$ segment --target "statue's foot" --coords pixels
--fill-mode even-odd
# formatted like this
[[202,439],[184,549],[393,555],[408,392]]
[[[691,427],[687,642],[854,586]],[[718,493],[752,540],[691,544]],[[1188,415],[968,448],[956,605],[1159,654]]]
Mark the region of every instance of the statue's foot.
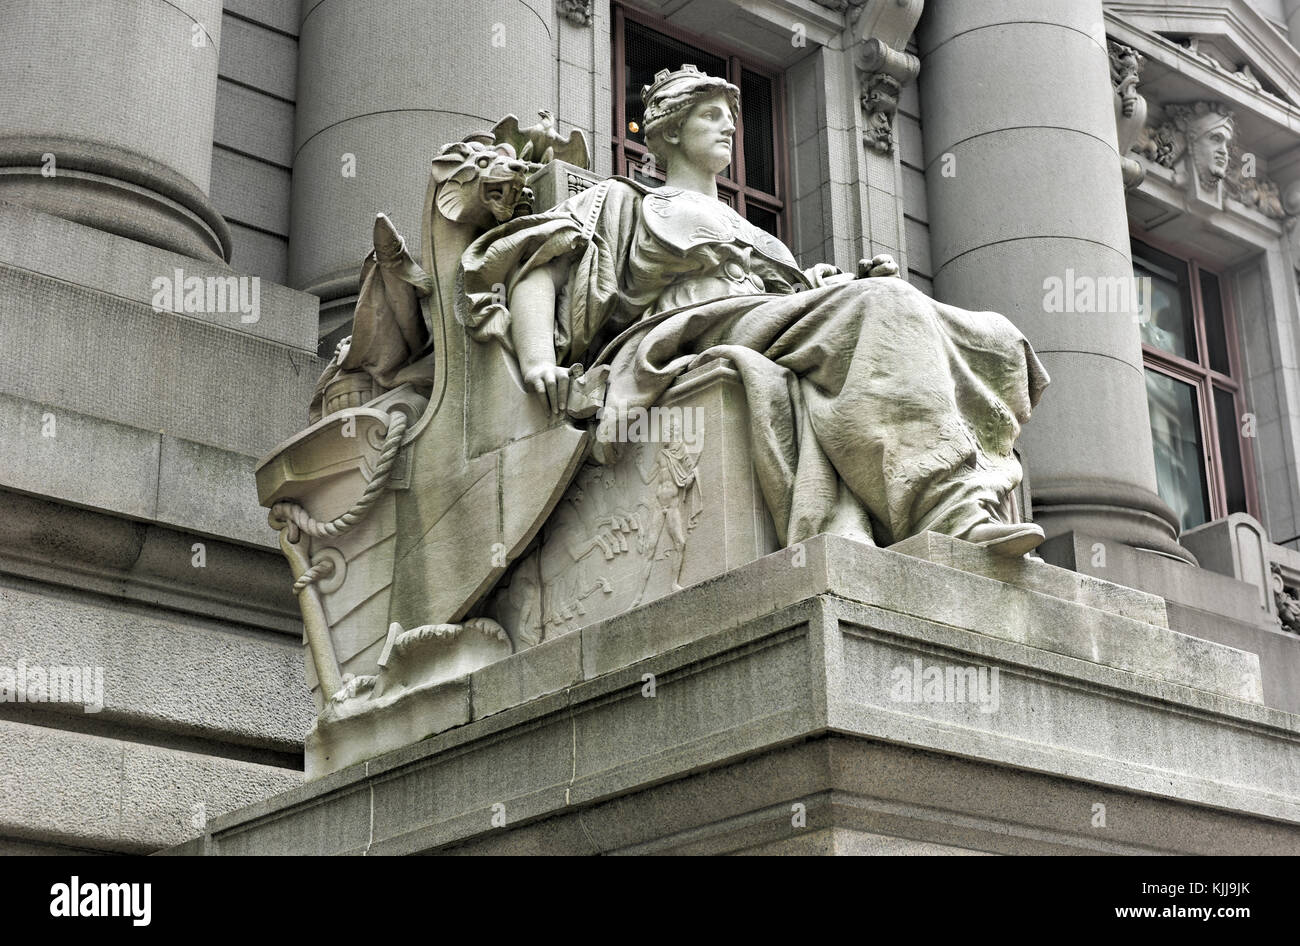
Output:
[[1045,536],[1041,528],[1031,523],[1006,524],[1002,523],[982,523],[972,528],[964,535],[959,538],[1000,555],[1011,557],[1020,557],[1030,552],[1045,540]]

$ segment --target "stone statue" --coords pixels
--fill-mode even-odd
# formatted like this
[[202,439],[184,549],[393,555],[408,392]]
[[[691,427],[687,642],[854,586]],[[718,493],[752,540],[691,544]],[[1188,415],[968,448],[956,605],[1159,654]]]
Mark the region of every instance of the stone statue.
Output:
[[[592,357],[611,368],[596,440],[608,443],[624,412],[651,407],[678,375],[710,359],[727,359],[743,376],[756,444],[758,477],[782,544],[791,545],[825,530],[886,545],[932,529],[1011,555],[1022,555],[1037,545],[1043,533],[1010,513],[1007,500],[1022,475],[1011,447],[1048,379],[1023,335],[999,314],[967,312],[933,301],[900,278],[856,278],[825,263],[801,271],[787,247],[718,201],[715,177],[730,164],[739,92],[723,80],[687,68],[661,72],[644,92],[646,140],[668,180],[656,190],[626,179],[609,180],[540,215],[514,219],[479,238],[463,255],[464,319],[467,326],[514,352],[526,387],[557,416],[567,409],[572,363]],[[491,287],[507,284],[510,298],[502,301]]]
[[[423,215],[419,264],[386,216],[377,219],[352,336],[321,377],[311,425],[258,465],[258,487],[294,573],[310,647],[309,675],[323,713],[308,740],[308,758],[365,757],[339,748],[350,740],[401,739],[420,724],[411,707],[427,689],[603,615],[618,613],[717,572],[723,519],[732,547],[746,534],[748,560],[827,531],[885,546],[931,529],[1009,556],[1026,555],[1044,538],[1038,526],[1021,521],[1013,493],[1023,475],[1012,446],[1049,379],[1024,336],[997,313],[968,311],[934,301],[902,279],[888,256],[861,261],[853,274],[824,263],[801,270],[788,248],[717,200],[716,176],[730,164],[739,105],[737,87],[685,65],[644,89],[646,140],[668,179],[656,190],[622,177],[600,182],[539,213],[531,213],[530,169],[505,126],[446,146],[433,162]],[[529,158],[547,157],[560,139],[552,124],[523,135]],[[705,438],[699,398],[715,390]],[[415,716],[376,729],[373,719],[407,712]],[[586,141],[565,153],[586,158]]]
[[557,159],[585,168],[589,162],[585,136],[579,131],[574,130],[566,140],[558,134],[556,122],[551,110],[542,109],[538,114],[541,121],[536,125],[526,129],[520,129],[515,115],[508,115],[493,128],[496,141],[510,144],[517,153],[520,160],[543,165]]

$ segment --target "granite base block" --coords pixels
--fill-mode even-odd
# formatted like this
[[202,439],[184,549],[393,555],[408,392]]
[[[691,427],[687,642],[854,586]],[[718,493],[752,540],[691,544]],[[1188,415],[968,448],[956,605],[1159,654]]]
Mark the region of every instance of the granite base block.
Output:
[[[469,722],[331,774],[221,819],[175,853],[244,854],[567,853],[1300,853],[1300,718],[1260,705],[1258,658],[1113,613],[915,557],[822,535],[805,544],[800,568],[787,550],[582,631],[575,645],[562,638],[469,676]],[[531,678],[523,671],[532,658],[547,662]]]

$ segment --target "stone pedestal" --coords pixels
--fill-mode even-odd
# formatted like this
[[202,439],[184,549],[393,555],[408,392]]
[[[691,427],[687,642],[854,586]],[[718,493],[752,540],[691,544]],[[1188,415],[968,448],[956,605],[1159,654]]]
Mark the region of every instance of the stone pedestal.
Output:
[[378,756],[211,823],[205,834],[172,851],[181,854],[616,853],[1300,853],[1300,718],[1261,706],[1257,657],[1168,630],[1157,598],[1037,563],[1006,565],[955,540],[922,536],[901,553],[822,535],[804,544],[802,556],[783,550],[633,611],[547,642],[445,685],[443,708],[424,741]]

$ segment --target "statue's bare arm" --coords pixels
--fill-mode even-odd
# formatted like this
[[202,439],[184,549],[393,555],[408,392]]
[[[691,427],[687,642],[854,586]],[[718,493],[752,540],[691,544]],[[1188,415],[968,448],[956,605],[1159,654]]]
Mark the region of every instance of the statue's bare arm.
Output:
[[563,261],[556,260],[545,266],[532,271],[515,286],[509,300],[512,323],[511,334],[525,387],[539,396],[554,415],[562,413],[567,405],[570,377],[568,369],[557,365],[554,338],[557,295],[567,273]]

